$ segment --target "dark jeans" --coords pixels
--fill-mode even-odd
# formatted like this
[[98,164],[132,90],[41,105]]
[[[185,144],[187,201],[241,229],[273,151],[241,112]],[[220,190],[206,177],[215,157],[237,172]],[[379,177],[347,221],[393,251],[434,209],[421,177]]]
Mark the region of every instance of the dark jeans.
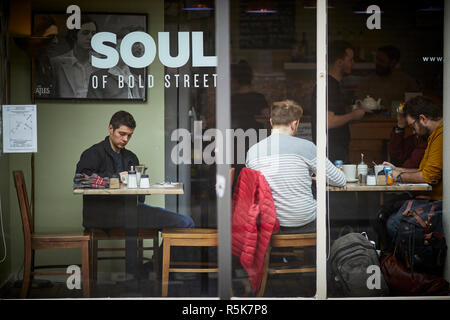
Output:
[[378,237],[377,244],[378,248],[384,251],[389,251],[393,250],[393,240],[397,228],[401,218],[401,216],[396,215],[396,214],[405,201],[413,198],[413,195],[406,193],[396,194],[398,193],[392,194],[386,193],[384,203],[378,211],[376,218],[374,222],[374,229],[376,230]]
[[279,230],[278,234],[298,234],[311,233],[315,233],[316,231],[316,220],[313,221],[303,226],[297,227],[286,227],[280,226],[280,230]]
[[194,228],[194,222],[191,217],[180,214],[158,207],[154,207],[143,203],[139,203],[138,210],[138,224],[140,228],[152,229],[173,228]]

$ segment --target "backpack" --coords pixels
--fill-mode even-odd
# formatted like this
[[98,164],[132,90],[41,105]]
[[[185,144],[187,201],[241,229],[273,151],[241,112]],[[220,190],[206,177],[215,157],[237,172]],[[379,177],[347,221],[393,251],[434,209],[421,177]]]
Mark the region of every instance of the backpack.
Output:
[[[347,296],[359,297],[376,296],[388,296],[389,290],[380,268],[379,259],[374,244],[369,241],[366,235],[358,233],[348,233],[334,241],[330,253],[331,271],[335,281],[335,285],[339,290],[342,295]],[[378,267],[375,276],[379,277],[378,281],[379,287],[372,288],[368,285],[369,279],[373,274],[373,266]]]
[[447,250],[446,241],[444,236],[442,220],[442,201],[414,200],[409,200],[404,203],[397,214],[401,214],[401,218],[394,241],[397,258],[404,263],[407,268],[414,272],[415,269],[428,273],[438,275],[442,275]]

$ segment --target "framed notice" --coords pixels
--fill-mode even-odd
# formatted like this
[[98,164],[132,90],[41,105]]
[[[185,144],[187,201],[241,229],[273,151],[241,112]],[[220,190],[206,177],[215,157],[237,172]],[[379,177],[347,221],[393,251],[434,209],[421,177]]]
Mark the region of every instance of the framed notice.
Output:
[[[147,32],[147,14],[119,14],[87,13],[83,12],[81,16],[80,29],[67,30],[66,22],[69,14],[43,13],[33,13],[33,35],[37,37],[47,36],[53,39],[46,47],[35,54],[33,66],[33,95],[37,99],[118,100],[147,101],[147,68],[133,68],[124,63],[120,55],[120,44],[125,36],[134,32]],[[115,51],[119,58],[115,66],[103,69],[94,67],[92,63],[93,57],[104,59],[105,56],[92,49],[91,40],[94,35],[105,32],[112,33],[116,36],[115,43],[105,40],[105,45],[110,47],[109,52]],[[141,42],[135,42],[126,53],[137,58],[141,57],[145,54],[144,46]]]
[[3,153],[33,153],[37,152],[37,120],[36,105],[3,105],[2,109],[3,123]]

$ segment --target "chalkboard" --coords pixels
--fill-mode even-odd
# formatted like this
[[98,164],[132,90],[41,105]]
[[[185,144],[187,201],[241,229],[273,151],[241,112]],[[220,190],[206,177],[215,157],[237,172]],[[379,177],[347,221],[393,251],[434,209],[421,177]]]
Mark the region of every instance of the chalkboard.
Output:
[[241,49],[291,49],[295,41],[295,0],[283,0],[273,1],[277,12],[273,13],[246,13],[250,0],[240,0],[240,18],[239,22],[240,30],[240,39],[239,44]]

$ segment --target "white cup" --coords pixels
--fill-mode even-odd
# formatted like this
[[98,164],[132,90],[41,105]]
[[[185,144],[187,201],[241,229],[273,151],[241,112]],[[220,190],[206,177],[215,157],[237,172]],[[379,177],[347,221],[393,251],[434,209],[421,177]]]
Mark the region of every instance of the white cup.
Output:
[[119,173],[121,182],[125,184],[129,183],[128,182],[128,173],[125,171]]
[[356,177],[356,170],[357,166],[352,164],[344,164],[342,168],[343,168],[343,172],[346,177],[346,179],[351,181],[355,179]]

